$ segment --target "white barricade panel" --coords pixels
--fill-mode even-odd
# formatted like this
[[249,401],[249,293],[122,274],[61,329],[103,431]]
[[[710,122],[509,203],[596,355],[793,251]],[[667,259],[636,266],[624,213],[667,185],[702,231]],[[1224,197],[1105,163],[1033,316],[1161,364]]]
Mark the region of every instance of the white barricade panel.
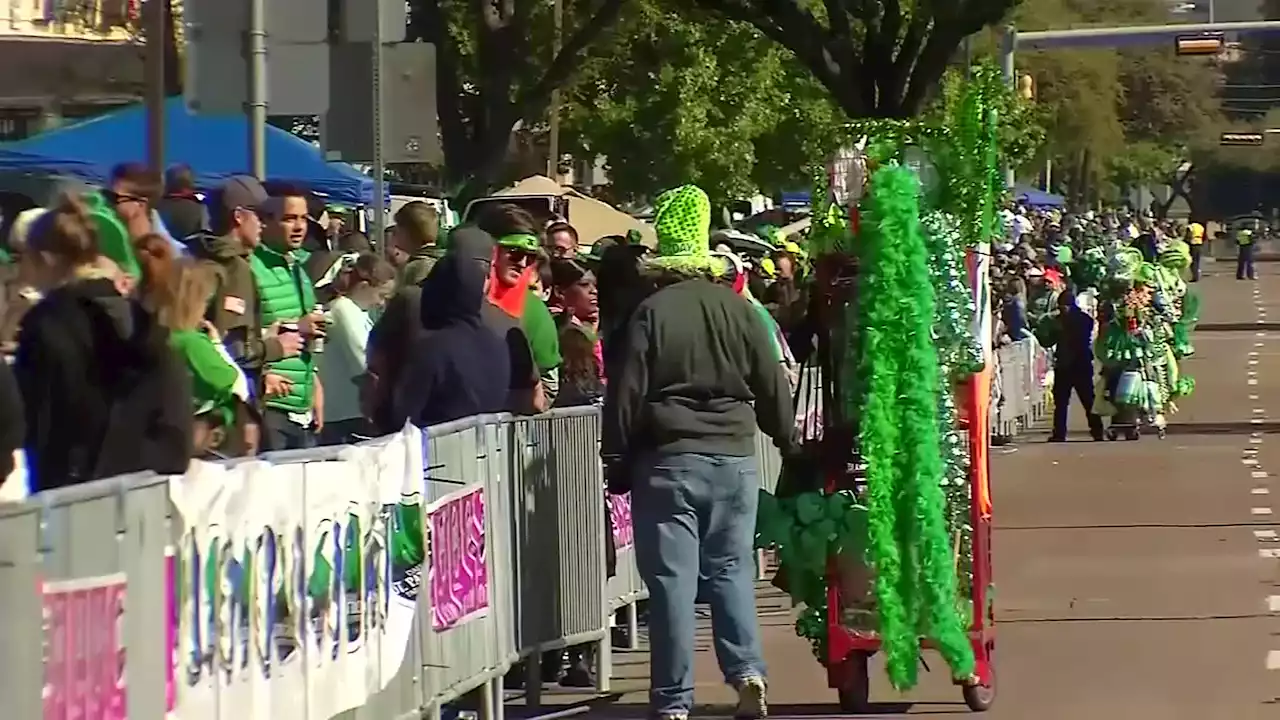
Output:
[[363,705],[392,682],[404,661],[414,619],[423,555],[420,437],[415,429],[376,442],[342,450],[339,459],[287,463],[245,462],[229,466],[196,464],[188,474],[171,482],[171,497],[184,522],[177,563],[179,612],[178,644],[180,668],[175,711],[183,719],[251,720],[286,717],[322,720]]

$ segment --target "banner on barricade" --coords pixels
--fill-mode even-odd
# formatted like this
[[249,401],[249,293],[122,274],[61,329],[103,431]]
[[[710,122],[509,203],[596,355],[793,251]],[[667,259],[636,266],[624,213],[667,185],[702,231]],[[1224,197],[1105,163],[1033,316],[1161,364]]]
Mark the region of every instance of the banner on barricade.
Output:
[[70,720],[80,718],[99,720],[123,720],[127,717],[124,670],[124,643],[120,633],[126,598],[126,582],[123,574],[68,581],[51,581],[43,583],[44,659],[43,720]]
[[488,611],[488,579],[486,554],[485,499],[482,486],[476,486],[457,491],[432,503],[427,510],[431,559],[428,583],[431,596],[432,627],[437,632],[450,629],[470,620],[484,616]]
[[185,524],[174,563],[177,648],[176,715],[184,720],[230,717],[221,709],[234,708],[237,720],[280,718],[327,718],[360,706],[392,682],[405,658],[412,629],[424,555],[422,446],[418,430],[409,427],[398,435],[343,450],[338,460],[281,464],[253,460],[233,465],[198,464],[171,484],[171,497]]
[[606,502],[609,510],[611,527],[615,548],[619,552],[629,549],[634,546],[634,531],[632,521],[631,495],[629,493],[620,495],[606,495]]

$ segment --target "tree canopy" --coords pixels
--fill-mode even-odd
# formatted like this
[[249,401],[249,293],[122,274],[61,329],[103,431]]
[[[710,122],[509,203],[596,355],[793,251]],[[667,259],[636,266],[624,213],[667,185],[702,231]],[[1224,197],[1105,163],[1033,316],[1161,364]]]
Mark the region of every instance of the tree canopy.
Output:
[[914,3],[887,0],[690,0],[690,4],[713,12],[726,18],[750,24],[792,53],[827,90],[848,116],[903,118],[919,114],[929,102],[953,57],[967,37],[1002,21],[1022,0],[922,0]]
[[555,34],[550,4],[539,0],[489,0],[481,3],[464,0],[408,0],[409,16],[406,40],[430,42],[436,44],[437,104],[445,165],[445,180],[463,196],[483,190],[497,179],[507,158],[513,132],[518,126],[541,121],[553,91],[571,82],[593,50],[599,48],[607,32],[615,25],[627,0],[564,0],[562,43],[550,42]]
[[748,24],[682,12],[662,4],[640,0],[628,8],[611,42],[587,63],[567,94],[565,131],[568,144],[579,156],[606,156],[614,196],[627,199],[651,198],[663,189],[687,182],[698,183],[720,204],[762,191],[770,194],[809,185],[809,168],[834,149],[843,116],[826,92],[788,52]]

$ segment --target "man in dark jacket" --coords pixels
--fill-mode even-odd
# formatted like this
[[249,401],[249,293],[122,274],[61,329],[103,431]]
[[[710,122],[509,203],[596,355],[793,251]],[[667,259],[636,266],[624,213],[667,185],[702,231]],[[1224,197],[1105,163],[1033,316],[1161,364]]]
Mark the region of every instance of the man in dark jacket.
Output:
[[422,286],[422,304],[420,315],[424,332],[416,338],[416,343],[398,380],[391,410],[392,423],[402,423],[407,419],[422,428],[480,414],[498,413],[505,409],[510,368],[504,340],[484,325],[480,315],[485,302],[486,273],[478,264],[454,255],[442,259]]
[[26,431],[22,397],[15,378],[7,361],[0,360],[0,486],[4,483],[6,478],[14,471],[14,453],[23,446]]
[[753,307],[730,288],[710,278],[723,272],[709,252],[710,202],[697,187],[687,186],[662,194],[656,202],[655,224],[660,257],[646,263],[659,289],[638,305],[629,320],[619,367],[608,379],[602,422],[602,452],[611,493],[631,489],[637,565],[650,593],[651,716],[671,720],[687,718],[692,707],[696,619],[694,597],[706,597],[716,618],[712,635],[725,679],[739,691],[737,718],[765,718],[765,672],[755,611],[755,570],[752,558],[759,479],[755,456],[757,424],[789,455],[794,449],[794,417],[788,384],[767,331]]
[[1050,341],[1055,344],[1053,397],[1054,419],[1050,442],[1065,442],[1067,434],[1068,409],[1073,392],[1085,408],[1091,435],[1094,440],[1102,440],[1104,434],[1103,421],[1093,410],[1095,398],[1093,336],[1096,321],[1077,305],[1074,293],[1065,289],[1058,297],[1058,313],[1050,329]]
[[191,168],[185,165],[176,165],[169,168],[165,175],[165,194],[158,202],[156,208],[165,226],[176,240],[186,243],[189,239],[199,235],[209,227],[209,213],[196,195],[196,190]]
[[[410,285],[399,290],[389,303],[370,334],[367,353],[370,373],[376,377],[376,382],[368,390],[374,397],[370,399],[370,410],[378,427],[384,432],[393,432],[399,427],[383,413],[390,409],[391,398],[402,369],[408,361],[420,335],[424,332],[421,317],[423,298],[422,285]],[[517,413],[532,413],[538,404],[535,395],[539,386],[530,348],[519,322],[486,300],[481,309],[481,318],[485,326],[501,337],[506,345],[511,371],[510,392],[505,410]],[[496,243],[489,234],[473,226],[461,226],[450,232],[448,253],[471,263],[488,278]]]

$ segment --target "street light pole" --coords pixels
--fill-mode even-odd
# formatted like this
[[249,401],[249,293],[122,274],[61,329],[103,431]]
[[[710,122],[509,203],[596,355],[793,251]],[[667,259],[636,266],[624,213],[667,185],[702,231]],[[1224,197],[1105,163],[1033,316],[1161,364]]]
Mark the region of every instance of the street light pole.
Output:
[[165,38],[167,31],[168,14],[166,10],[167,0],[151,0],[142,4],[144,16],[145,103],[147,162],[149,170],[157,180],[163,176],[165,168]]
[[248,89],[249,93],[247,111],[249,123],[248,147],[251,172],[259,181],[265,181],[267,176],[265,142],[268,106],[266,17],[265,0],[248,0],[249,6],[247,41],[248,45]]
[[[1002,34],[1002,44],[1001,67],[1003,79],[1009,88],[1016,91],[1015,49],[1018,41],[1018,31],[1011,25],[1004,28]],[[1012,188],[1016,181],[1014,168],[1006,163],[1004,170],[1005,184],[1006,188]]]

